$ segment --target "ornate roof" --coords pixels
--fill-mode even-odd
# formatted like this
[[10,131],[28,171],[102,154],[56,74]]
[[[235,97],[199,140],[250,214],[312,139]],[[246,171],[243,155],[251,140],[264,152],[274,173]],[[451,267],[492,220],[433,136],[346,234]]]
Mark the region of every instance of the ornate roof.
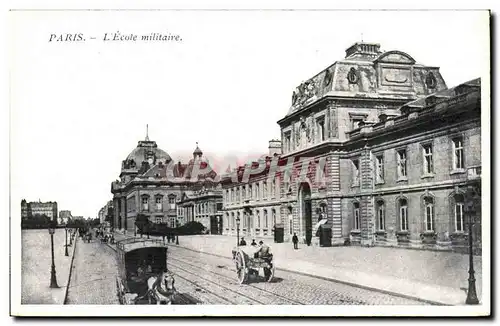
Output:
[[136,172],[140,170],[142,166],[146,163],[149,165],[155,165],[160,163],[165,164],[169,164],[172,160],[170,155],[158,147],[155,141],[145,140],[143,141],[139,141],[137,146],[127,157],[122,163],[122,172],[128,171],[132,171]]
[[412,100],[446,89],[446,84],[439,71],[439,67],[426,66],[419,64],[407,53],[400,51],[382,51],[379,44],[360,42],[351,46],[347,49],[345,58],[334,63],[316,75],[298,85],[292,95],[292,103],[287,116],[300,110],[325,97],[368,99],[389,99]]

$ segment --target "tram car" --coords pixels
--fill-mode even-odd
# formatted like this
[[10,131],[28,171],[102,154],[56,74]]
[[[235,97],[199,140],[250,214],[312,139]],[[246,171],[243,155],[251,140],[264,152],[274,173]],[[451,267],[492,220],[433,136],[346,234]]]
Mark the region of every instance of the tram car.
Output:
[[117,261],[119,273],[116,279],[117,285],[118,296],[120,304],[172,304],[177,292],[174,285],[175,281],[172,273],[167,270],[168,247],[163,240],[155,239],[148,239],[132,238],[116,242]]

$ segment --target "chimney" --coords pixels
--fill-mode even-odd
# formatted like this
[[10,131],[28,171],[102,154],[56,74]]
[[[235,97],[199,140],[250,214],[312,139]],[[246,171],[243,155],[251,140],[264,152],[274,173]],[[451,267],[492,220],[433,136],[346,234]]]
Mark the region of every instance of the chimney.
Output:
[[274,158],[275,154],[280,155],[282,154],[281,142],[282,141],[273,139],[269,141],[269,156]]
[[375,43],[357,42],[349,47],[346,51],[346,59],[351,58],[364,58],[369,59],[378,57],[382,53],[380,49],[380,44]]

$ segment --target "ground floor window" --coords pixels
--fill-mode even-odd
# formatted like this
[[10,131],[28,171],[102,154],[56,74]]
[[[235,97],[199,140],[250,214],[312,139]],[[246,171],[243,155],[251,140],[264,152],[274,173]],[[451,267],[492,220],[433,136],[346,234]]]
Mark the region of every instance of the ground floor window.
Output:
[[354,203],[354,223],[353,227],[355,230],[359,230],[360,228],[360,212],[359,203]]

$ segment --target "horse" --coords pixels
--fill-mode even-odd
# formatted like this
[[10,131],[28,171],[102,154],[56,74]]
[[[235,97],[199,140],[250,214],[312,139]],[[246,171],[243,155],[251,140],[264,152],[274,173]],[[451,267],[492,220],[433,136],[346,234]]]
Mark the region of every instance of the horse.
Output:
[[171,272],[166,270],[155,276],[152,276],[147,279],[148,290],[143,296],[135,298],[135,302],[147,297],[148,299],[150,305],[154,299],[157,305],[164,303],[168,305],[171,304],[174,297],[176,293],[176,290],[174,285],[175,281]]

